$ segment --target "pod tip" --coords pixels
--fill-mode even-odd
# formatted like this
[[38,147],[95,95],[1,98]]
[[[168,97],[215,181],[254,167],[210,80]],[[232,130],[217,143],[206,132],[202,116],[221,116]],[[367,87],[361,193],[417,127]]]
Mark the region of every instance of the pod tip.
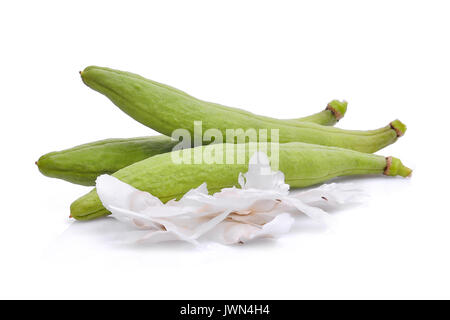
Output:
[[42,157],[40,158],[36,161],[34,162],[36,166],[37,166],[40,171],[43,163]]
[[348,104],[345,100],[341,101],[337,100],[334,100],[329,103],[328,104],[326,109],[331,111],[335,117],[337,121],[344,117],[345,114],[347,109],[347,104]]
[[406,125],[399,120],[398,119],[393,121],[390,124],[391,128],[396,131],[397,135],[397,137],[400,137],[404,135],[407,129]]
[[386,160],[386,168],[384,172],[384,174],[390,176],[394,176],[411,177],[413,171],[409,168],[403,165],[403,164],[400,159],[393,157],[387,157]]

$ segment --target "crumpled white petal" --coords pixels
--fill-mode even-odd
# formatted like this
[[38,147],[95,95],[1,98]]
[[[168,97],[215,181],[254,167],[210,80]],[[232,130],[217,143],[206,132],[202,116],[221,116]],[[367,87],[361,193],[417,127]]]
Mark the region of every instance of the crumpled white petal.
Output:
[[155,243],[164,241],[179,240],[197,244],[201,241],[214,241],[225,244],[242,243],[259,238],[273,238],[289,232],[294,222],[293,214],[304,214],[319,221],[324,221],[329,215],[319,206],[325,202],[329,205],[338,205],[357,201],[362,193],[348,184],[330,184],[306,191],[290,194],[282,172],[271,170],[269,160],[265,153],[257,152],[250,159],[248,172],[239,174],[240,188],[226,188],[212,195],[208,194],[206,183],[188,192],[178,201],[172,200],[164,204],[157,198],[147,192],[140,191],[112,176],[104,175],[98,177],[96,182],[97,192],[104,206],[111,212],[113,217],[140,230],[135,240]]

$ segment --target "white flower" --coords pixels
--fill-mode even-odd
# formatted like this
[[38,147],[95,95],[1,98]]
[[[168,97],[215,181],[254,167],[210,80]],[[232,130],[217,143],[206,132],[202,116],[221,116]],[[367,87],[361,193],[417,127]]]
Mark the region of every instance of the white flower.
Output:
[[242,243],[253,239],[265,237],[275,237],[288,232],[295,221],[291,214],[302,213],[316,219],[323,220],[328,214],[316,205],[325,202],[331,205],[337,205],[353,201],[361,193],[346,185],[330,184],[292,195],[289,194],[289,185],[285,184],[283,172],[271,170],[267,154],[258,151],[250,159],[248,172],[239,175],[240,188],[225,188],[213,195],[208,194],[206,183],[188,192],[178,201],[172,200],[164,204],[160,200],[149,193],[140,191],[112,176],[102,175],[96,181],[97,192],[104,206],[112,213],[112,217],[129,224],[141,230],[136,240],[140,241],[157,242],[173,240],[180,240],[196,243],[200,240],[216,241],[225,244]]

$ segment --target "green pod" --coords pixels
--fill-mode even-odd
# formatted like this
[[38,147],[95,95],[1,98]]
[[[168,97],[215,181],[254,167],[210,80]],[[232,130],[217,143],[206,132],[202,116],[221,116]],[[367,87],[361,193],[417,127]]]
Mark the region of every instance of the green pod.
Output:
[[[68,149],[60,151],[48,153],[39,158],[36,163],[41,173],[46,176],[65,180],[77,184],[89,186],[93,186],[97,177],[102,174],[111,174],[121,169],[134,163],[155,155],[172,151],[178,142],[166,136],[161,135],[156,136],[122,139],[108,139],[85,144]],[[296,121],[308,121],[325,125],[332,125],[336,123],[346,111],[346,104],[336,100],[329,103],[326,109],[322,111],[306,117],[297,119],[290,119]]]
[[404,133],[406,128],[401,122],[397,120],[382,128],[376,130],[362,131],[346,130],[293,120],[282,120],[258,115],[242,110],[200,100],[172,87],[166,86],[130,73],[101,67],[92,66],[86,68],[81,74],[83,82],[91,88],[105,95],[124,112],[141,123],[169,137],[176,129],[185,129],[190,133],[191,137],[195,136],[195,121],[202,121],[202,130],[218,129],[225,140],[227,129],[259,130],[264,129],[269,130],[267,140],[272,141],[270,134],[272,129],[279,130],[278,142],[282,143],[291,142],[300,142],[345,148],[363,152],[372,153],[396,141],[398,137]]
[[[297,122],[295,121],[316,123],[317,124],[327,126],[331,126],[337,123],[345,115],[347,108],[347,102],[343,101],[333,100],[327,105],[326,109],[322,111],[309,116],[293,119],[285,119],[289,122],[292,121]],[[113,72],[118,72],[130,79],[146,82],[150,86],[155,86],[166,90],[173,94],[176,94],[184,97],[188,99],[194,99],[198,100],[185,92],[168,85],[151,80],[130,72],[122,71],[106,68],[92,66],[86,68],[83,72],[79,72],[84,82],[85,75],[85,71],[94,68],[96,68]],[[252,114],[240,109],[223,106],[219,104],[209,103],[215,107],[225,110],[230,110],[236,112],[241,112],[245,114]]]
[[[174,199],[178,199],[188,191],[206,182],[210,192],[214,193],[226,187],[238,186],[238,174],[247,172],[249,158],[256,149],[251,147],[256,144],[213,144],[189,149],[180,150],[158,155],[133,164],[116,172],[113,176],[131,185],[140,190],[149,192],[164,202]],[[285,180],[292,188],[305,187],[324,182],[335,177],[353,175],[379,174],[408,176],[412,171],[403,166],[398,159],[333,147],[306,144],[298,143],[276,144],[267,148],[267,144],[259,144],[258,150],[264,150],[265,146],[268,154],[272,158],[271,165],[278,163],[278,168],[285,174]],[[108,211],[103,207],[95,189],[71,204],[71,216],[79,220],[88,220],[107,215]]]
[[95,185],[95,181],[98,176],[102,174],[111,174],[134,163],[155,155],[172,151],[173,147],[179,142],[168,137],[161,135],[157,136],[123,139],[108,139],[85,144],[61,151],[48,153],[39,158],[36,163],[41,173],[46,176],[65,180],[77,184],[89,186]]

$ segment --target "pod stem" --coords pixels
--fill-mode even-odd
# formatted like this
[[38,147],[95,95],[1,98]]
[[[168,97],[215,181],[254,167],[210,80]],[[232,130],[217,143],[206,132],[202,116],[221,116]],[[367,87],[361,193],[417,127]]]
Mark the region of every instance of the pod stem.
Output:
[[399,120],[398,119],[393,121],[390,124],[391,128],[396,131],[397,135],[397,137],[400,137],[404,135],[406,131],[407,128],[405,124],[404,124]]
[[326,126],[332,126],[336,124],[340,119],[344,117],[347,109],[347,102],[343,101],[341,102],[337,100],[334,100],[328,103],[326,108],[322,111],[309,116],[293,119],[287,119],[290,120],[314,123]]
[[393,157],[387,157],[386,160],[386,167],[384,173],[385,175],[392,176],[396,176],[398,175],[404,177],[410,177],[412,173],[411,169],[403,165],[401,161],[397,158]]
[[347,109],[347,104],[348,104],[345,100],[343,101],[333,100],[327,105],[326,110],[330,110],[332,112],[338,122],[343,117]]

